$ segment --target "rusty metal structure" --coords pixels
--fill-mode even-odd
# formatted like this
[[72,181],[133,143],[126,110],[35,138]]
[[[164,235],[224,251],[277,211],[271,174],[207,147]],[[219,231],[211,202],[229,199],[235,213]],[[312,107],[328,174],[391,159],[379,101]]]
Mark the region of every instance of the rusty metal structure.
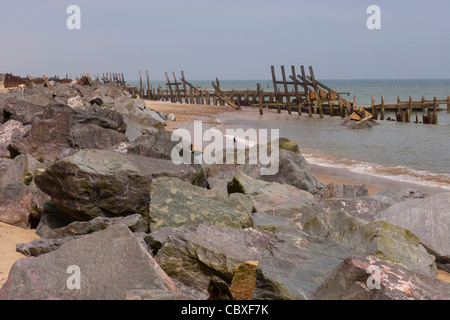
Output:
[[[44,78],[34,78],[30,76],[25,77],[15,76],[10,73],[6,73],[4,79],[4,87],[7,88],[14,88],[19,86],[20,85],[29,85],[30,83],[39,84],[44,84],[45,82]],[[62,79],[57,77],[54,77],[47,79],[58,83],[69,83],[73,81],[70,79]]]

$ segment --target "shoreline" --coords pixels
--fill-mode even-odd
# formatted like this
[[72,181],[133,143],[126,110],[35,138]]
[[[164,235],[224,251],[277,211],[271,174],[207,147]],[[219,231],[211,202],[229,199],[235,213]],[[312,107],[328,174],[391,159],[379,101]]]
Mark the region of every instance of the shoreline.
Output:
[[[391,188],[401,188],[406,187],[420,191],[427,195],[446,192],[450,191],[445,189],[401,180],[396,180],[380,175],[376,175],[360,172],[355,172],[345,168],[338,168],[312,162],[306,158],[311,171],[317,179],[326,185],[331,182],[346,184],[357,184],[362,183],[366,185],[371,196],[378,191]],[[219,116],[224,115],[229,116],[237,112],[242,112],[248,113],[253,111],[247,109],[240,111],[235,110],[231,107],[215,106],[192,105],[176,103],[146,101],[147,106],[156,110],[175,114],[177,121],[166,121],[166,130],[171,131],[180,128],[191,130],[193,127],[193,121],[200,120],[209,127],[213,128],[220,127],[224,124],[218,120]],[[270,109],[269,112],[277,112]]]

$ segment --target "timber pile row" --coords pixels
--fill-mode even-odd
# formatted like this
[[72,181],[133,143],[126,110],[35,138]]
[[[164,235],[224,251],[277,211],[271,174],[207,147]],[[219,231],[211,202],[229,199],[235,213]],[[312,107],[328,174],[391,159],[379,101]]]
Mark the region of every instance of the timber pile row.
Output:
[[[212,88],[200,88],[187,81],[182,70],[179,79],[174,71],[172,81],[166,72],[166,90],[159,85],[156,89],[150,86],[148,71],[147,72],[147,90],[143,85],[141,72],[139,72],[140,80],[139,87],[126,88],[131,92],[147,99],[193,104],[210,105],[229,105],[239,110],[243,106],[258,107],[262,116],[265,108],[276,109],[280,114],[283,109],[291,115],[293,111],[300,115],[305,112],[311,117],[317,113],[322,119],[324,115],[339,116],[346,119],[345,124],[350,120],[354,120],[359,124],[366,121],[375,124],[377,119],[404,122],[411,122],[411,116],[415,113],[415,122],[419,123],[418,111],[423,113],[422,119],[423,123],[437,124],[438,120],[437,111],[445,110],[439,105],[446,104],[450,111],[450,96],[446,99],[438,99],[426,100],[424,96],[421,101],[413,101],[411,96],[408,101],[401,101],[399,97],[394,105],[386,103],[383,95],[380,103],[376,104],[373,94],[371,106],[359,106],[357,102],[357,96],[353,95],[353,102],[343,96],[349,96],[350,92],[337,92],[315,78],[313,67],[308,67],[309,75],[306,74],[304,65],[300,67],[300,74],[296,73],[295,66],[291,66],[291,75],[287,76],[285,67],[281,66],[281,79],[277,79],[274,66],[270,66],[274,91],[265,91],[259,83],[256,90],[222,90],[218,79],[212,83]],[[384,116],[386,112],[394,112],[394,118]]]

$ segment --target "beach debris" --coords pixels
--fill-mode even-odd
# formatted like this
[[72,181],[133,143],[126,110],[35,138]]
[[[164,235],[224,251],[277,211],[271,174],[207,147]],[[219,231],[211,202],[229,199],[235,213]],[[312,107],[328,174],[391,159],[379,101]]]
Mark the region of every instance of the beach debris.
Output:
[[343,125],[347,124],[347,123],[352,120],[357,122],[349,127],[353,129],[368,127],[366,125],[370,123],[369,122],[374,125],[379,125],[379,123],[374,120],[372,114],[363,108],[355,106],[353,106],[353,111],[342,124]]
[[42,76],[44,80],[45,84],[45,86],[49,88],[50,90],[54,90],[54,86],[53,85],[49,80],[46,75],[47,74],[43,74]]
[[92,81],[88,75],[84,76],[82,76],[80,80],[77,81],[77,84],[81,85],[85,85],[92,86]]

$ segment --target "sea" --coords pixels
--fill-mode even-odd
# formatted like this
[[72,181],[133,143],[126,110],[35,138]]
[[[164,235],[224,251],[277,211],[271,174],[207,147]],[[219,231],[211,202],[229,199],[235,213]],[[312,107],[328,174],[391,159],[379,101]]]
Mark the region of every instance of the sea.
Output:
[[[238,118],[235,113],[218,114],[219,129],[249,129],[278,129],[280,136],[292,139],[298,142],[302,153],[311,165],[325,173],[335,169],[343,169],[351,174],[385,178],[392,181],[405,182],[420,189],[433,188],[450,192],[450,113],[446,110],[438,112],[438,125],[415,123],[404,123],[386,120],[378,121],[381,125],[363,129],[350,129],[342,124],[343,118],[326,116],[322,119],[316,114],[310,119],[306,113],[299,116],[296,112],[289,116],[286,111],[279,114],[270,111],[260,116],[257,108],[240,113]],[[375,103],[380,103],[383,94],[387,103],[396,103],[398,95],[403,102],[412,96],[414,100],[421,100],[423,95],[428,100],[435,96],[439,99],[446,99],[450,93],[450,79],[426,79],[330,80],[318,79],[323,83],[337,92],[348,92],[350,101],[356,94],[358,105],[371,105],[371,95],[375,95]],[[255,90],[258,82],[266,91],[273,91],[272,80],[221,80],[220,85],[223,90]],[[190,81],[193,85],[203,88],[211,88],[211,81]],[[150,85],[155,88],[159,85],[165,89],[165,81],[151,81]],[[386,117],[396,117],[392,114],[386,113]],[[423,114],[418,112],[420,122]],[[131,85],[139,85],[136,80]],[[447,105],[440,105],[446,109]],[[415,114],[410,117],[415,118]]]

